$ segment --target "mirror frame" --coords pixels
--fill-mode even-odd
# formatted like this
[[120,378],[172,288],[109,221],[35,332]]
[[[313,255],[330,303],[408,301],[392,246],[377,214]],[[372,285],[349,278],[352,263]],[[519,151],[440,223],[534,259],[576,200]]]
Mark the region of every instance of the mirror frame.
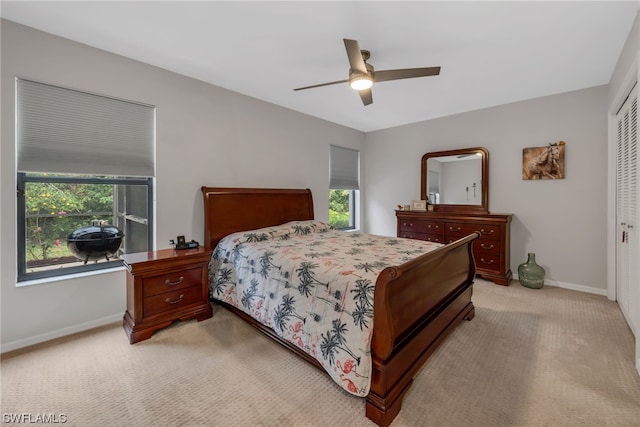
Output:
[[434,212],[457,213],[465,213],[488,214],[489,187],[488,179],[489,173],[488,169],[489,165],[489,155],[488,150],[483,147],[470,148],[435,152],[429,152],[423,155],[421,166],[421,200],[427,200],[427,173],[428,175],[427,163],[428,159],[438,157],[469,154],[481,154],[481,160],[482,182],[481,189],[481,205],[440,204],[432,204]]

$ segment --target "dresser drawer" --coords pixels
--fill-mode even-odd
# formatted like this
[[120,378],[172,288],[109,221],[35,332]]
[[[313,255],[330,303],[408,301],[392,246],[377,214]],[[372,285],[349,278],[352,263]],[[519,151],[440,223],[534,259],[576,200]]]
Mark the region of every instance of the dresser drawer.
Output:
[[408,231],[401,231],[398,237],[405,238],[414,239],[432,242],[440,243],[444,242],[443,236],[440,234],[420,233]]
[[492,270],[500,270],[501,266],[500,259],[500,254],[488,254],[486,253],[478,254],[474,248],[474,257],[477,269],[478,268]]
[[424,233],[420,233],[409,230],[408,231],[404,230],[401,230],[398,236],[398,237],[412,239],[423,240],[427,237]]
[[497,256],[501,253],[500,242],[495,240],[486,239],[482,237],[473,242],[473,252],[476,257],[484,255],[493,255]]
[[199,265],[189,269],[181,270],[165,273],[155,276],[148,277],[143,279],[143,297],[147,297],[188,287],[201,284],[203,271],[203,267]]
[[453,241],[470,234],[474,232],[480,233],[480,238],[484,240],[488,239],[493,240],[500,240],[500,227],[496,225],[486,224],[460,223],[448,222],[445,225],[445,232],[448,240]]
[[399,228],[401,232],[424,233],[434,236],[441,236],[439,237],[442,241],[444,234],[444,221],[416,219],[402,219],[399,223]]
[[144,316],[146,317],[154,314],[163,313],[172,310],[178,309],[191,304],[201,303],[202,299],[202,288],[198,283],[198,286],[192,286],[187,288],[175,290],[174,291],[144,298],[143,307]]
[[444,237],[442,233],[438,234],[434,234],[429,233],[425,234],[424,233],[422,240],[439,243],[444,243]]

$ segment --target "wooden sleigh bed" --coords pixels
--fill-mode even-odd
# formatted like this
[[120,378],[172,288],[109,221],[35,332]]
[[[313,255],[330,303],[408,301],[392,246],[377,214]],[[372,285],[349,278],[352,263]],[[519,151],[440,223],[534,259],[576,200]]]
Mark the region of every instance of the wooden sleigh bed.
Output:
[[[475,233],[457,241],[441,247],[403,264],[385,268],[376,279],[373,301],[373,330],[371,346],[372,367],[370,388],[366,400],[366,416],[380,426],[388,426],[400,411],[403,397],[412,383],[415,374],[435,350],[462,320],[471,320],[474,316],[474,306],[471,300],[475,266],[472,253],[472,243],[479,235]],[[314,219],[312,195],[309,189],[271,189],[202,187],[205,213],[205,244],[214,249],[220,240],[231,233],[273,226],[293,221]],[[222,303],[229,310],[315,366],[323,369],[316,359],[277,335],[274,330],[259,323],[249,315],[231,305]]]

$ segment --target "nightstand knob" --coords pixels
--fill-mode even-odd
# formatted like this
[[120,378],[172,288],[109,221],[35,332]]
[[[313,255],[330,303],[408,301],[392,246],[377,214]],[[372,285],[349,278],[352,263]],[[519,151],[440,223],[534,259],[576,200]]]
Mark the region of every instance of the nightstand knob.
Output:
[[165,302],[167,303],[174,304],[178,303],[182,301],[184,297],[184,294],[181,294],[178,299],[174,300],[169,299],[171,298],[166,298]]
[[178,280],[174,282],[169,279],[166,279],[164,283],[170,286],[174,286],[180,284],[184,280],[184,276],[180,276]]

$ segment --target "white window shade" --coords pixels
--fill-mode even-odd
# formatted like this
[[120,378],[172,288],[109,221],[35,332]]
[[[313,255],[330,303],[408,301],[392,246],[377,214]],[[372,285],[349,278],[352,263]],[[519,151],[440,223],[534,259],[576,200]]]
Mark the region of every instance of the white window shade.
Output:
[[83,174],[129,176],[154,176],[155,107],[78,91],[17,78],[17,146],[18,172],[79,173]]
[[330,189],[359,190],[359,151],[330,145]]

